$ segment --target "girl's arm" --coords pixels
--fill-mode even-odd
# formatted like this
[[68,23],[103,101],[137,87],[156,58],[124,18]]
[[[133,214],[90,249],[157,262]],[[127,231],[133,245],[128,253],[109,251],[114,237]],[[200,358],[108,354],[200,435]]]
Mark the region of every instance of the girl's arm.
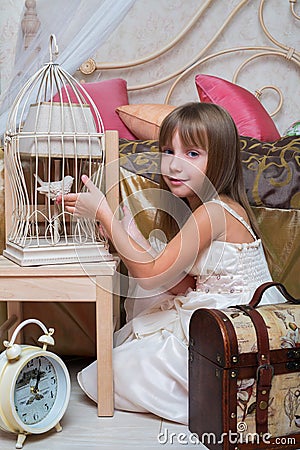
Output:
[[[122,209],[123,213],[123,217],[120,221],[126,231],[132,239],[146,250],[153,256],[156,256],[162,249],[161,247],[159,251],[156,244],[154,249],[152,244],[146,239],[137,226],[133,216],[132,215],[130,210],[126,205]],[[182,280],[168,291],[170,293],[174,295],[185,294],[189,288],[195,289],[195,276],[186,275]],[[166,244],[162,244],[164,248]]]
[[127,206],[122,207],[123,212],[123,216],[121,220],[120,221],[123,227],[129,236],[137,243],[146,250],[155,255],[157,253],[152,247],[147,239],[146,239],[137,226],[135,221],[131,213],[131,212]]
[[174,295],[176,295],[185,294],[186,292],[189,288],[194,289],[196,284],[195,277],[190,275],[186,275],[182,280],[173,287],[170,288],[168,292]]
[[151,289],[165,285],[165,289],[170,289],[183,279],[183,273],[194,264],[198,256],[224,229],[224,222],[216,220],[215,214],[219,216],[220,208],[215,208],[210,211],[203,205],[196,210],[187,221],[180,232],[167,244],[164,251],[154,258],[131,238],[114,215],[109,206],[103,193],[84,175],[82,179],[89,192],[74,194],[68,194],[57,201],[63,201],[66,210],[78,217],[86,217],[99,220],[102,224],[119,255],[123,260],[132,275],[144,289]]

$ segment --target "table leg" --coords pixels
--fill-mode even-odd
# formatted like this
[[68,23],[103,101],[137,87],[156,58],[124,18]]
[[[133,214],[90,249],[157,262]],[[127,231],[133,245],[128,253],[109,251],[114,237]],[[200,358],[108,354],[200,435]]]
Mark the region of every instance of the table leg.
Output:
[[120,314],[120,274],[118,270],[119,269],[117,269],[114,275],[113,280],[113,287],[114,291],[113,300],[113,319],[114,331],[118,330],[120,327],[120,319],[121,321]]
[[[21,322],[23,319],[23,307],[22,302],[18,301],[7,301],[7,317],[9,318],[15,315],[17,319],[15,323],[15,326],[9,329],[8,332],[8,339],[10,340],[15,329]],[[17,343],[21,343],[22,341],[23,334],[21,329],[17,336],[15,342]]]
[[18,319],[16,315],[12,315],[8,317],[8,318],[5,322],[1,324],[0,329],[0,339],[2,340],[3,337],[6,336],[7,333],[10,328],[16,323]]
[[114,413],[113,369],[112,364],[113,332],[113,280],[111,276],[100,276],[96,278],[96,334],[97,356],[97,363],[98,375],[97,379],[98,395],[98,416],[106,416],[111,417]]

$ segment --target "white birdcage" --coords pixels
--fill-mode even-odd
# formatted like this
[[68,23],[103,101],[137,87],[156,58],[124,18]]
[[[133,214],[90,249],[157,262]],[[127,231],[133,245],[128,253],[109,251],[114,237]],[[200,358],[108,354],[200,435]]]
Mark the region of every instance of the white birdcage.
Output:
[[104,169],[105,152],[103,123],[99,112],[83,86],[61,67],[53,61],[52,55],[57,52],[55,36],[50,36],[50,61],[34,74],[19,93],[13,105],[9,115],[5,137],[5,162],[6,174],[9,180],[6,195],[6,248],[3,253],[6,257],[23,266],[107,260],[113,258],[109,253],[106,239],[99,234],[97,221],[81,218],[75,218],[64,210],[64,201],[59,206],[55,200],[60,193],[79,192],[85,189],[81,180],[81,174],[86,174],[101,188]]

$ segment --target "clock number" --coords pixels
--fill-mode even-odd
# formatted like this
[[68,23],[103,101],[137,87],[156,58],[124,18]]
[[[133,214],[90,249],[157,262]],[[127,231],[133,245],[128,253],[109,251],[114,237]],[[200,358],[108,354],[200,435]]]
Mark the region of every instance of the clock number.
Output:
[[46,411],[50,410],[49,409],[49,406],[46,402],[44,406]]
[[38,413],[34,413],[33,416],[33,418],[36,422],[39,418],[39,414]]
[[54,386],[56,384],[56,380],[55,376],[52,376],[51,378],[51,382]]

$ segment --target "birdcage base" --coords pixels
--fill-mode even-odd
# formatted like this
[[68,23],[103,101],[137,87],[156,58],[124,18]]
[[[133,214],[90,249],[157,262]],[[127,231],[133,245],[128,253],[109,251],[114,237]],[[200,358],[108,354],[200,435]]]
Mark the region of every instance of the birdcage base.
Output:
[[17,245],[11,242],[6,242],[6,248],[3,252],[4,256],[21,266],[32,266],[60,264],[75,263],[83,263],[90,262],[109,261],[113,260],[113,256],[109,252],[106,244],[97,242],[79,244],[77,243],[61,244],[53,246],[45,245],[39,239],[39,245],[34,246],[31,241],[31,246],[23,247]]

